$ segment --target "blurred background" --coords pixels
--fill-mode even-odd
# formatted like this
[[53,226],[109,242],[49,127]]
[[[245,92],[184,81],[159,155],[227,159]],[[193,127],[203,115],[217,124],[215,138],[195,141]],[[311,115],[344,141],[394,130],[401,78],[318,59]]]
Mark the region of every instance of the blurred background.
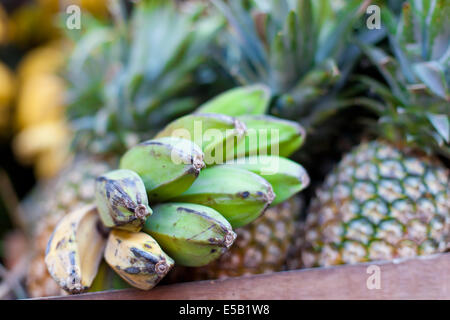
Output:
[[[50,179],[68,162],[70,138],[64,115],[64,95],[65,85],[60,75],[65,56],[70,48],[70,44],[60,30],[58,19],[61,3],[57,0],[38,0],[34,1],[16,0],[0,0],[0,180],[0,271],[11,269],[16,262],[13,257],[21,257],[20,251],[25,249],[26,244],[18,230],[22,227],[19,202],[32,188],[38,180]],[[82,0],[77,2],[86,13],[101,21],[109,19],[105,0]],[[5,241],[18,246],[13,248],[4,245]],[[0,284],[0,297],[6,294]]]

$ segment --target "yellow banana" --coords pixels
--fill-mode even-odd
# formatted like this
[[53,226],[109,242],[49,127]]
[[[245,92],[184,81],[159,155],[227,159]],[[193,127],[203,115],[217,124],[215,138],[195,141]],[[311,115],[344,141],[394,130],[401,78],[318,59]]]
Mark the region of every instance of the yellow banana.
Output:
[[56,227],[48,243],[45,258],[45,262],[50,274],[57,283],[66,291],[70,293],[80,293],[88,290],[96,275],[102,258],[106,242],[106,230],[103,228],[95,206],[87,206],[72,212],[63,217]]
[[148,290],[154,287],[170,270],[174,266],[174,261],[166,254],[162,250],[156,241],[150,235],[141,232],[135,233],[122,230],[112,230],[109,236],[104,256],[107,263],[126,281],[131,285],[142,290]]
[[108,172],[102,175],[96,179],[96,203],[102,220],[105,226],[110,227],[114,227],[125,230],[137,232],[140,231],[148,216],[152,214],[152,210],[149,206],[145,187],[143,182],[137,174],[130,170],[122,169]]

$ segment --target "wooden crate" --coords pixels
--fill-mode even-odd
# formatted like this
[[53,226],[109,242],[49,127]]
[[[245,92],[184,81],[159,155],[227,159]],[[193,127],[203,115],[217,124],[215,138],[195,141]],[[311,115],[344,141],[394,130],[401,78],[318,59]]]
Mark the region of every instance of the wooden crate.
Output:
[[[306,269],[222,280],[192,282],[169,285],[159,286],[149,291],[143,291],[131,289],[107,291],[70,296],[53,297],[44,299],[117,299],[148,300],[209,299],[214,300],[221,299],[226,300],[249,299],[280,299],[284,300],[301,299],[450,299],[450,253],[436,255],[396,261],[371,263],[324,268]],[[373,274],[369,267],[373,265],[379,266],[380,282],[380,288],[368,289],[367,281]]]

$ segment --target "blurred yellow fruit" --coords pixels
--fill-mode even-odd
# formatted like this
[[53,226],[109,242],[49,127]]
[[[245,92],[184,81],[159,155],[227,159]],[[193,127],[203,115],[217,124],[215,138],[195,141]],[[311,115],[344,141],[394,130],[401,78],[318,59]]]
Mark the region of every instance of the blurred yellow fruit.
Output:
[[9,69],[6,65],[0,62],[0,135],[4,135],[7,131],[10,126],[11,118],[11,112],[10,108],[15,92],[15,81],[13,73]]
[[80,0],[81,7],[85,10],[89,11],[92,14],[97,17],[106,17],[108,13],[108,9],[107,4],[108,6],[108,0]]
[[0,5],[0,44],[6,43],[7,42],[8,34],[7,30],[8,26],[7,17],[6,13],[1,4]]
[[37,0],[37,2],[39,5],[39,6],[43,8],[47,11],[52,12],[56,12],[59,10],[61,1],[59,0]]
[[14,152],[20,161],[25,164],[29,164],[33,162],[44,153],[56,154],[53,150],[60,150],[66,153],[70,140],[70,133],[66,124],[62,121],[52,122],[31,126],[19,132],[14,138],[12,143]]
[[16,114],[16,123],[20,130],[21,129],[35,125],[58,120],[64,118],[64,102],[65,86],[63,80],[55,74],[42,74],[27,78],[23,81],[18,98]]
[[58,76],[58,72],[62,69],[67,51],[71,45],[63,40],[55,40],[33,50],[28,53],[19,64],[17,73],[19,86],[15,116],[15,124],[18,130],[13,142],[13,148],[17,158],[24,164],[33,164],[37,178],[49,178],[58,172],[63,166],[68,158],[71,136],[65,122],[65,84],[62,78]]
[[51,149],[45,152],[39,154],[36,160],[34,168],[35,174],[39,179],[48,179],[53,177],[69,162],[71,155],[67,147],[69,143],[56,148]]
[[55,12],[61,9],[61,2],[63,6],[75,4],[80,6],[84,10],[89,12],[95,16],[101,18],[106,16],[108,12],[107,7],[108,0],[62,0],[60,3],[60,0],[38,0],[38,3],[47,10]]
[[56,73],[62,66],[64,62],[65,56],[64,48],[64,44],[56,43],[56,42],[32,50],[22,59],[18,67],[18,78],[22,81],[32,76],[45,73]]
[[57,25],[55,12],[50,11],[34,3],[31,3],[20,7],[11,13],[8,23],[9,40],[16,45],[22,47],[29,47],[43,43],[60,36],[60,31]]
[[3,63],[0,60],[0,109],[1,109],[8,106],[11,102],[15,92],[15,81],[14,76],[10,69]]

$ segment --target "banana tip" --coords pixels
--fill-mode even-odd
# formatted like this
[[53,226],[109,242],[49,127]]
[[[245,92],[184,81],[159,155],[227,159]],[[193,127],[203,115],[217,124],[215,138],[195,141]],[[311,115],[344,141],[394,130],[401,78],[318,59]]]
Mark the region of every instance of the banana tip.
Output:
[[167,261],[160,261],[155,265],[155,269],[156,273],[160,276],[164,276],[171,268],[166,262]]
[[231,231],[229,231],[225,236],[224,241],[224,245],[228,248],[233,244],[237,236],[235,232]]
[[234,126],[236,130],[238,136],[242,136],[247,132],[247,128],[244,123],[236,119],[234,121]]
[[143,219],[148,215],[148,211],[145,205],[143,204],[139,204],[135,209],[135,214],[138,219]]
[[195,169],[198,170],[203,169],[201,168],[205,167],[205,164],[203,160],[203,157],[199,157],[195,156],[197,157],[193,157],[192,164]]
[[272,187],[270,186],[267,191],[267,194],[266,195],[268,204],[271,204],[275,198],[276,196],[275,192],[274,192]]

